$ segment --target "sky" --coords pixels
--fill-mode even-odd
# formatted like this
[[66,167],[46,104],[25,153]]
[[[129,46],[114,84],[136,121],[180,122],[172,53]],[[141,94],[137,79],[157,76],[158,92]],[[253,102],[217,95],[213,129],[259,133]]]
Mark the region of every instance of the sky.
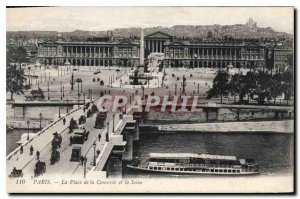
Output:
[[293,34],[294,30],[294,11],[292,7],[45,7],[38,8],[6,8],[6,31],[22,31],[37,30],[65,32],[77,30],[98,31],[102,31],[111,30],[117,28],[139,27],[144,28],[158,26],[165,26],[169,27],[175,25],[208,25],[217,24],[221,25],[244,24],[251,16],[257,22],[259,27],[271,27],[277,31]]

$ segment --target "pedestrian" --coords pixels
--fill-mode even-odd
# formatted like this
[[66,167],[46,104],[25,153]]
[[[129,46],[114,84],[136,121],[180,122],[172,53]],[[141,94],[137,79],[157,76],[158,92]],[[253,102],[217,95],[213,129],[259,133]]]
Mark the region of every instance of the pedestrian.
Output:
[[84,114],[86,109],[84,106],[83,109]]
[[31,144],[30,151],[30,155],[34,155],[33,154],[34,149],[32,145]]
[[59,143],[59,148],[61,148],[62,138],[62,136],[60,135],[58,135]]
[[82,156],[80,158],[81,165],[83,165],[83,162],[85,158]]
[[100,142],[101,136],[101,134],[98,134],[98,139]]
[[73,140],[72,136],[70,136],[70,146],[72,146],[72,142]]
[[39,160],[40,156],[40,152],[38,151],[36,152],[37,160]]
[[21,144],[20,150],[20,154],[23,154],[23,146]]
[[96,154],[97,152],[97,155],[98,157],[101,151],[98,149],[97,148]]
[[63,117],[63,125],[65,125],[66,121],[65,117],[64,119]]

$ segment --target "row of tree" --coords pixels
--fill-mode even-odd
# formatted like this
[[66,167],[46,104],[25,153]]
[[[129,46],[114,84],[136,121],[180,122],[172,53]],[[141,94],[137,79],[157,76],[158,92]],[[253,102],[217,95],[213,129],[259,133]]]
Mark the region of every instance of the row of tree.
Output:
[[274,105],[277,97],[284,95],[284,99],[288,102],[294,94],[293,85],[293,73],[290,71],[285,71],[281,73],[272,74],[262,71],[258,71],[254,72],[250,71],[245,74],[237,74],[231,75],[226,72],[220,70],[217,74],[213,81],[213,85],[211,89],[207,92],[207,98],[220,97],[222,103],[224,97],[234,96],[234,102],[236,101],[236,97],[239,97],[239,103],[244,103],[244,97],[247,97],[247,104],[250,98],[257,101],[259,105],[269,101],[274,100]]
[[[26,50],[22,47],[15,48],[11,47],[7,47],[6,50],[6,60],[7,64],[6,71],[6,88],[7,92],[10,92],[11,96],[11,100],[13,100],[13,94],[18,94],[23,93],[23,88],[24,90],[26,78],[24,76],[24,71],[21,67],[21,63],[26,62],[27,60],[27,54]],[[13,64],[10,63],[15,63]]]

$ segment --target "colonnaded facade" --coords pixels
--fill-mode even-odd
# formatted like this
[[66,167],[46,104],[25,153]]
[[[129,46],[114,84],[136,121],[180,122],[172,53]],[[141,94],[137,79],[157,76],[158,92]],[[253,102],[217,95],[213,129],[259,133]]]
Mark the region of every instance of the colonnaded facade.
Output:
[[38,56],[40,64],[51,65],[62,65],[71,64],[75,66],[122,66],[126,67],[137,66],[139,65],[140,50],[139,52],[139,43],[133,42],[118,42],[114,41],[102,42],[65,42],[47,41],[38,44]]
[[[266,67],[268,50],[264,43],[257,43],[229,41],[205,41],[196,43],[192,41],[179,39],[165,33],[159,31],[145,36],[144,40],[145,48],[152,52],[164,54],[163,66],[166,67],[224,67],[231,65],[234,67],[245,67],[249,68]],[[131,41],[119,42],[111,40],[106,42],[60,42],[48,41],[38,44],[38,56],[41,64],[63,65],[67,63],[77,66],[121,66],[130,67],[139,65],[140,48],[139,41]]]

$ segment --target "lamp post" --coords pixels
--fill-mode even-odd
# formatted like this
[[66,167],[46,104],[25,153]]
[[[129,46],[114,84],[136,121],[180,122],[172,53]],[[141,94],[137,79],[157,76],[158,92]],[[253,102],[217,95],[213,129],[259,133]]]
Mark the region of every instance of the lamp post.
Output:
[[78,81],[78,96],[80,93],[79,83],[80,84]]
[[82,94],[82,90],[83,84],[82,86],[83,82],[81,78],[80,80],[81,86],[81,92]]
[[68,112],[68,97],[67,99],[67,114]]
[[109,142],[109,122],[107,122],[107,129],[106,138],[106,142]]
[[61,116],[60,105],[59,106],[59,118],[61,118]]
[[85,156],[83,160],[84,170],[84,178],[86,178],[86,166],[87,158]]
[[112,115],[113,123],[112,131],[114,134],[115,128],[115,114]]
[[39,114],[40,120],[40,131],[42,129],[41,122],[42,117],[42,113]]
[[84,91],[83,95],[84,97],[83,101],[84,99],[83,104],[84,106],[85,104],[85,99],[86,93]]
[[78,84],[78,108],[80,105],[80,99],[79,86],[79,82]]
[[49,81],[48,82],[48,100],[50,100],[50,94]]
[[63,97],[62,96],[63,91],[62,90],[62,82],[60,82],[61,88],[61,95],[60,99],[62,100]]
[[93,166],[96,166],[96,154],[95,156],[96,152],[96,142],[94,142],[93,145],[94,149],[94,153]]
[[28,119],[27,124],[28,128],[26,129],[28,129],[27,134],[27,140],[29,140],[29,123],[30,123]]

